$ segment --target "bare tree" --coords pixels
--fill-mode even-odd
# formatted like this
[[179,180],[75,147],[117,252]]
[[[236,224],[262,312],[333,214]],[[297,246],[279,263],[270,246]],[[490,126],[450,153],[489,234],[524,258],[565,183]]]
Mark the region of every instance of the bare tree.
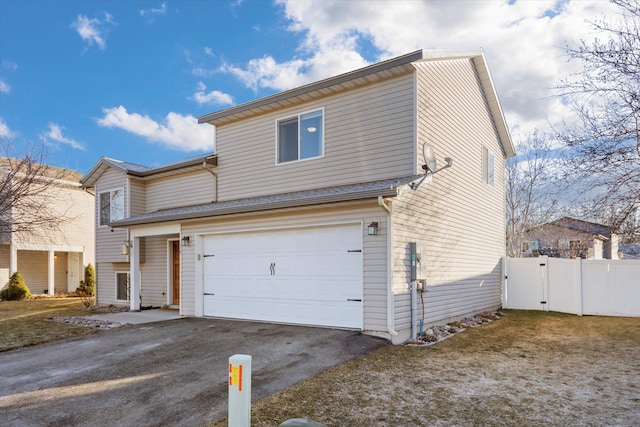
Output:
[[563,82],[560,87],[561,95],[573,104],[581,125],[564,131],[563,137],[576,156],[567,170],[567,174],[581,179],[590,203],[594,218],[607,221],[607,225],[625,232],[628,238],[640,238],[637,215],[640,206],[640,2],[636,0],[610,0],[618,6],[619,14],[590,24],[602,37],[589,41],[581,41],[579,47],[566,49],[571,59],[582,61],[582,69],[574,79]]
[[523,252],[523,243],[527,241],[527,231],[552,220],[554,215],[558,213],[559,206],[557,198],[558,182],[555,177],[554,167],[557,163],[552,139],[547,135],[536,132],[520,141],[516,145],[516,151],[520,154],[507,160],[505,169],[506,229],[507,255],[511,257],[520,257]]
[[44,236],[59,228],[68,219],[57,210],[52,209],[53,203],[59,193],[59,188],[73,184],[72,180],[77,180],[72,171],[53,167],[45,164],[46,156],[44,145],[30,147],[17,154],[11,140],[0,138],[0,148],[2,157],[0,157],[0,236],[4,240],[12,233],[18,233],[24,235]]

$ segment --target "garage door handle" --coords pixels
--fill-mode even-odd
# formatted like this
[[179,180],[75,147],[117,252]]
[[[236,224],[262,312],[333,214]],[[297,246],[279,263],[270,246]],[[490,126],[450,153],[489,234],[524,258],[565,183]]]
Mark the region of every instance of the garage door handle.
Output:
[[360,302],[363,300],[361,299],[347,299],[347,301],[354,302]]
[[209,295],[207,296],[212,296],[216,294],[212,293],[206,293],[205,291],[204,295],[206,296]]

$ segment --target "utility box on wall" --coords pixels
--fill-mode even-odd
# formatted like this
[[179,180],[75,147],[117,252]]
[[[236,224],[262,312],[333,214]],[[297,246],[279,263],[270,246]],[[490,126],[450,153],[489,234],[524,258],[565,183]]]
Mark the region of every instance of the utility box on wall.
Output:
[[410,282],[419,281],[425,284],[427,276],[426,271],[426,245],[421,243],[413,242],[409,242],[410,256]]

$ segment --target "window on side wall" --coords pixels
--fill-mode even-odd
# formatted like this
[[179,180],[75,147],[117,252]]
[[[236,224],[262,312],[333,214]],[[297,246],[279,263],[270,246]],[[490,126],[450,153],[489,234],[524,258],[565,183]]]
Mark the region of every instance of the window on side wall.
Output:
[[116,272],[116,300],[123,301],[130,301],[130,287],[129,272]]
[[324,154],[324,133],[323,108],[283,119],[277,121],[277,164],[320,157]]
[[482,147],[482,168],[483,182],[493,187],[494,185],[494,176],[495,172],[494,165],[495,162],[493,152],[489,151],[487,147]]
[[113,190],[99,193],[99,226],[105,226],[114,221],[120,220],[124,218],[124,193],[122,189]]

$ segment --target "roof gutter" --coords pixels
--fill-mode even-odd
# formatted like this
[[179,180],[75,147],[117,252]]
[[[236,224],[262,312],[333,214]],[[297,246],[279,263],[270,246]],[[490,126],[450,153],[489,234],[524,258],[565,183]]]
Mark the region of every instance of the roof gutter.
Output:
[[388,215],[387,234],[387,258],[388,262],[387,269],[387,327],[388,333],[392,336],[397,336],[398,332],[394,328],[395,309],[394,308],[395,304],[393,290],[393,215],[393,211],[391,207],[385,203],[383,196],[378,196],[378,205],[386,211]]

